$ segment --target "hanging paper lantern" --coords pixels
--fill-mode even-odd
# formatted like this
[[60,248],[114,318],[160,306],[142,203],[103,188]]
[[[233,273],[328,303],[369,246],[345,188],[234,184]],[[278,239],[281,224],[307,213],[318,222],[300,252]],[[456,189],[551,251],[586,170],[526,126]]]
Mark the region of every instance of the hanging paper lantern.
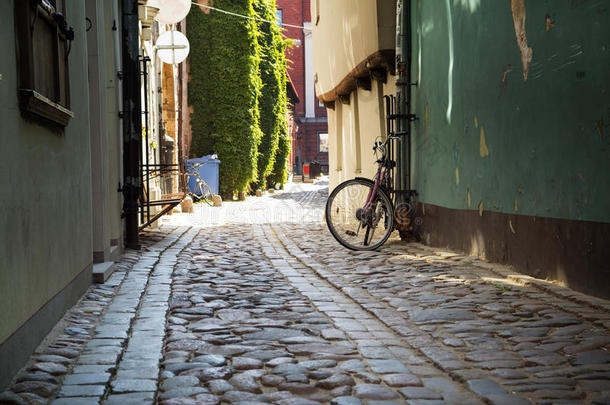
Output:
[[185,35],[178,31],[174,30],[163,32],[158,38],[156,44],[157,55],[164,63],[173,64],[178,64],[185,60],[189,53],[190,47],[189,42]]
[[155,18],[156,21],[163,24],[174,24],[183,20],[191,9],[191,0],[149,0],[147,5],[154,7],[159,8],[159,12]]

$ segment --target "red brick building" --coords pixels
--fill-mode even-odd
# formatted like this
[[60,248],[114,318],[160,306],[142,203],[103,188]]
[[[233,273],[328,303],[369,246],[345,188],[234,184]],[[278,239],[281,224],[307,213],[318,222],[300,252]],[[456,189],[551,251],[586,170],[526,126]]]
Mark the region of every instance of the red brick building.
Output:
[[[276,0],[277,16],[283,27],[283,33],[285,37],[295,40],[295,45],[287,49],[286,54],[288,61],[288,72],[299,100],[294,106],[294,119],[296,127],[292,137],[292,144],[291,161],[293,165],[293,173],[301,175],[303,163],[308,163],[315,160],[321,164],[323,172],[328,173],[328,129],[326,109],[316,98],[314,87],[313,54],[312,50],[311,31],[310,0]],[[305,28],[290,27],[286,25],[301,26]]]

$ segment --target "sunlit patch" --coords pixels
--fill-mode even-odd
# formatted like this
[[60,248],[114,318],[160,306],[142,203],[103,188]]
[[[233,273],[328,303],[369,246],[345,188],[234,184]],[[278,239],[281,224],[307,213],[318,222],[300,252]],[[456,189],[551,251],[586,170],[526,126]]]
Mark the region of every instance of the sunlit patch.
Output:
[[481,277],[481,280],[491,284],[495,286],[503,286],[508,288],[513,287],[521,287],[524,285],[523,284],[515,280],[505,278],[487,277]]
[[480,8],[481,0],[458,0],[455,2],[465,9],[473,13],[477,11]]
[[452,103],[453,95],[453,76],[454,54],[454,48],[452,18],[450,0],[446,0],[447,21],[448,27],[448,38],[449,54],[448,77],[448,97],[446,115],[447,121],[451,124]]

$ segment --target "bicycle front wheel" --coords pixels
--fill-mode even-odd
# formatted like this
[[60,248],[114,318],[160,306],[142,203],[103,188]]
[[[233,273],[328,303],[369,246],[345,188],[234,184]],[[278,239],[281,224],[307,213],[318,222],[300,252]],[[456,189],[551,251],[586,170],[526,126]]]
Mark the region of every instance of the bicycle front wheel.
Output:
[[199,182],[198,183],[198,190],[202,201],[211,206],[213,205],[213,195],[211,190],[209,186],[203,181]]
[[378,188],[369,205],[366,204],[373,187],[373,182],[361,179],[353,179],[342,183],[331,192],[326,204],[325,219],[330,232],[339,243],[352,250],[373,250],[378,248],[388,239],[394,228],[394,222],[393,207],[389,196],[383,189]]

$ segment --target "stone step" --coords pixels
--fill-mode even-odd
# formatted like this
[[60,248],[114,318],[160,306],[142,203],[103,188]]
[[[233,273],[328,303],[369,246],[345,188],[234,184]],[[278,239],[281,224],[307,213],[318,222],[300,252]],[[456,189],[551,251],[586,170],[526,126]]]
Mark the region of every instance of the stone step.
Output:
[[93,283],[104,283],[110,276],[114,271],[114,262],[110,261],[106,261],[108,262],[97,263],[93,265],[92,278]]

